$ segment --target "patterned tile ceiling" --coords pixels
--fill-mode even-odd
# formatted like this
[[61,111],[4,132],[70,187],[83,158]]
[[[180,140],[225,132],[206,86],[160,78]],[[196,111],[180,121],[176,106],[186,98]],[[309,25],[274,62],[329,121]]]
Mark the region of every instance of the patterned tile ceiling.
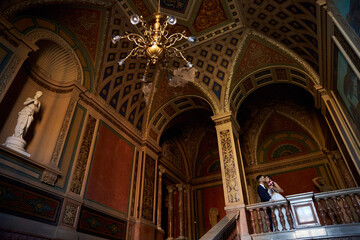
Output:
[[314,0],[304,0],[300,1],[294,0],[246,0],[242,4],[247,26],[251,27],[284,44],[288,47],[293,50],[308,62],[318,73],[318,44],[316,18],[316,8]]

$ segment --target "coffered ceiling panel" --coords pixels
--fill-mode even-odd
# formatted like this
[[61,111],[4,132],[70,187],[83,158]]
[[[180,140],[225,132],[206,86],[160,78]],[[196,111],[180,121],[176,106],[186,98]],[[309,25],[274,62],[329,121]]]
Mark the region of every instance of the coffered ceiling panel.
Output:
[[316,15],[315,0],[303,0],[299,1],[295,0],[245,0],[242,5],[246,20],[247,26],[251,27],[284,44],[301,56],[304,59],[318,72],[318,43],[317,34]]

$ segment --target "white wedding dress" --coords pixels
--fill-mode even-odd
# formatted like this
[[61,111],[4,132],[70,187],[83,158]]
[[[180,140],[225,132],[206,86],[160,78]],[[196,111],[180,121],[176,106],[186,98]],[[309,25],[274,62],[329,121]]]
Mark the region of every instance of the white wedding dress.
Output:
[[[279,231],[281,231],[290,230],[290,226],[287,220],[286,211],[286,210],[283,206],[281,209],[285,222],[285,228],[287,229],[283,229],[282,225],[280,221],[279,211],[277,207],[274,208],[274,213],[275,213]],[[271,197],[271,201],[277,202],[275,201],[285,200],[285,199],[280,193],[276,192],[269,188],[268,191],[268,192]],[[293,223],[294,225],[294,221],[292,221]]]

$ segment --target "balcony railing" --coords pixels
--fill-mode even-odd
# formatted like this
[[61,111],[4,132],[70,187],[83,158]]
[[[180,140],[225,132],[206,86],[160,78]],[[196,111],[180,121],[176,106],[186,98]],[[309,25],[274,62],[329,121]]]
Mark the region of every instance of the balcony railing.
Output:
[[[315,193],[311,192],[286,196],[286,200],[271,202],[252,204],[246,206],[249,217],[249,231],[253,239],[261,239],[260,235],[269,234],[277,234],[280,239],[284,238],[291,239],[302,237],[321,238],[326,237],[345,237],[360,236],[360,209],[359,202],[360,188],[347,189],[321,193]],[[270,222],[270,215],[272,220],[272,225]]]
[[[245,206],[248,218],[248,228],[250,234],[249,239],[312,239],[344,237],[351,239],[357,239],[360,235],[360,188],[347,189],[321,193],[315,193],[311,192],[286,196],[286,200],[253,204]],[[240,239],[241,233],[239,230],[239,219],[238,214],[229,214],[216,225],[199,240],[222,239]]]
[[238,235],[236,225],[239,214],[228,214],[223,218],[212,228],[204,235],[199,239],[202,240],[233,240],[237,239]]

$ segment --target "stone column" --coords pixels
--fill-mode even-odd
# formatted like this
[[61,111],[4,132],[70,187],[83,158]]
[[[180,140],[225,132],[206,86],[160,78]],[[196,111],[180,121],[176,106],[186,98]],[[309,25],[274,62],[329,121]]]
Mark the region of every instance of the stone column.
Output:
[[[246,211],[244,201],[243,188],[246,188],[244,169],[242,165],[241,152],[238,140],[238,134],[240,131],[240,127],[230,112],[213,116],[212,119],[215,122],[219,149],[219,154],[223,185],[225,202],[225,209],[227,214],[234,213],[238,213],[239,217],[237,221],[237,233],[240,235],[241,239],[250,239],[246,216]],[[241,170],[242,176],[240,173]]]
[[162,206],[162,174],[166,172],[165,171],[162,167],[159,167],[158,180],[158,194],[157,211],[157,229],[162,230],[161,228],[161,224]]
[[177,184],[176,187],[178,188],[179,196],[178,194],[179,202],[178,200],[179,218],[179,235],[177,239],[185,239],[184,236],[184,202],[183,193],[184,185],[182,184]]
[[189,238],[188,229],[188,219],[189,215],[188,210],[189,210],[188,203],[190,189],[190,185],[188,184],[187,184],[184,189],[184,233],[186,238]]
[[167,186],[168,194],[169,194],[168,201],[168,236],[167,240],[171,240],[174,239],[173,236],[173,195],[174,187],[172,186]]

